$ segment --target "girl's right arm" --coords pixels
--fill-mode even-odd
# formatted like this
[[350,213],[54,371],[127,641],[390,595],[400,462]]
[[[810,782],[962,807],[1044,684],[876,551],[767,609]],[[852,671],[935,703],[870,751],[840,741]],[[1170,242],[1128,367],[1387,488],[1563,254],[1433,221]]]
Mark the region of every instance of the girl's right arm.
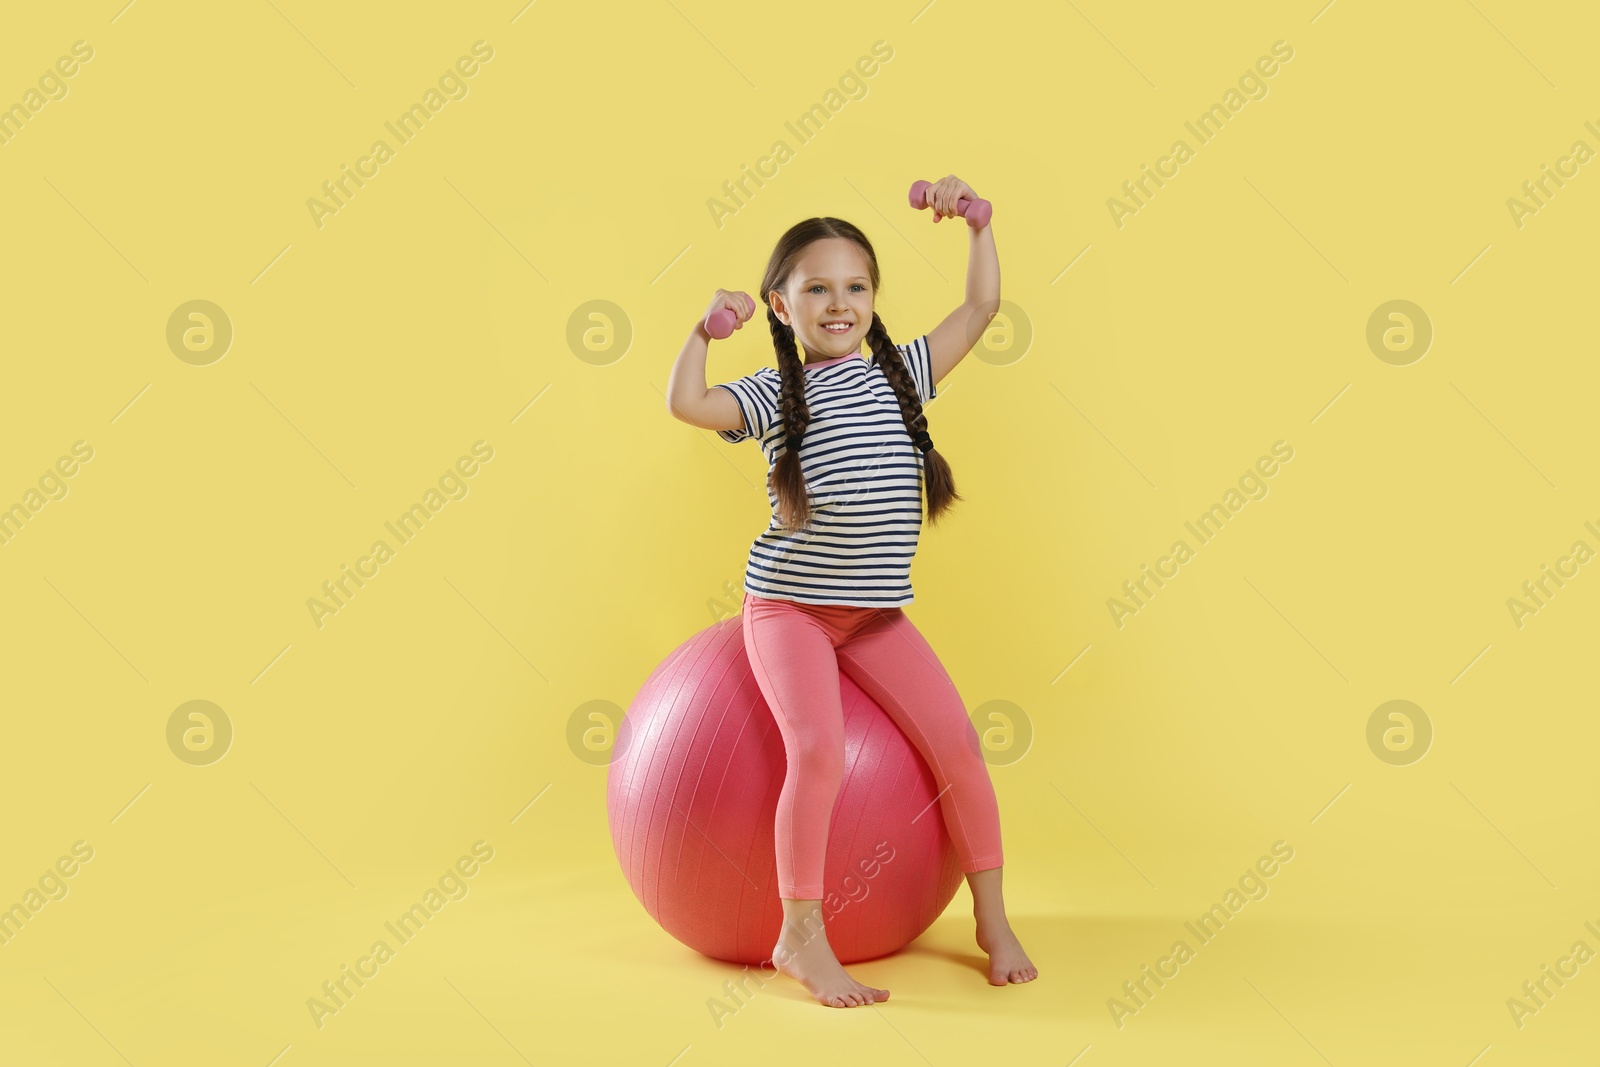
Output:
[[711,339],[704,326],[705,318],[719,308],[728,308],[736,314],[736,330],[754,313],[754,300],[742,293],[733,293],[719,289],[709,306],[696,322],[671,369],[667,389],[667,405],[670,414],[681,421],[709,430],[736,430],[744,428],[744,419],[736,399],[727,389],[707,388],[705,371],[708,348]]

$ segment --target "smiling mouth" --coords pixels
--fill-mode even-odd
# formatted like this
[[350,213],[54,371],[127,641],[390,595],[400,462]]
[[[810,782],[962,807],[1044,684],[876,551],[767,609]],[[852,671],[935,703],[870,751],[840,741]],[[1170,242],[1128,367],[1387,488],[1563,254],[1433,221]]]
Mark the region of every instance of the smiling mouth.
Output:
[[854,328],[854,324],[848,323],[825,325],[822,327],[825,331],[835,335],[841,335],[846,334]]

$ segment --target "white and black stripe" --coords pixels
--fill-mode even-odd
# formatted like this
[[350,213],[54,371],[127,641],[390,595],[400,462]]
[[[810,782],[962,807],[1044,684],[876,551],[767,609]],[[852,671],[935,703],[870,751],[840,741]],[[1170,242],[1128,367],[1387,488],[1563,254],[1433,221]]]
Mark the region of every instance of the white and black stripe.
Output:
[[[814,515],[801,531],[782,531],[776,519],[777,496],[768,488],[774,515],[767,529],[751,544],[743,589],[753,595],[816,604],[895,607],[913,602],[909,573],[922,526],[921,479],[923,455],[912,443],[890,383],[874,359],[852,354],[807,366],[804,371],[810,419],[799,455]],[[717,431],[730,444],[756,437],[771,467],[786,446],[778,408],[782,380],[776,368],[766,367],[742,378],[718,385],[734,395],[746,421],[743,429]],[[926,335],[898,348],[924,405],[936,395]]]

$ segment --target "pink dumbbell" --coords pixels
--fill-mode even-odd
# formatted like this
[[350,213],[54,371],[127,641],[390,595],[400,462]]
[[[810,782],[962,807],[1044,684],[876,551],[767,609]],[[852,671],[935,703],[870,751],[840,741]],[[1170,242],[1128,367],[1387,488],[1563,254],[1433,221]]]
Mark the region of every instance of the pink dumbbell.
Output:
[[[734,311],[728,308],[721,308],[707,315],[704,324],[705,328],[710,337],[714,339],[725,339],[737,328],[742,328],[742,323]],[[748,294],[738,293],[737,295],[749,300]]]
[[714,339],[725,339],[738,327],[738,319],[731,309],[721,308],[708,315],[704,323],[707,333]]
[[[992,205],[989,201],[982,199],[969,200],[965,198],[959,198],[956,205],[957,212],[965,218],[969,225],[975,229],[987,226],[992,216]],[[911,187],[909,195],[910,204],[913,208],[921,210],[927,207],[926,193],[932,184],[924,180],[917,180]]]

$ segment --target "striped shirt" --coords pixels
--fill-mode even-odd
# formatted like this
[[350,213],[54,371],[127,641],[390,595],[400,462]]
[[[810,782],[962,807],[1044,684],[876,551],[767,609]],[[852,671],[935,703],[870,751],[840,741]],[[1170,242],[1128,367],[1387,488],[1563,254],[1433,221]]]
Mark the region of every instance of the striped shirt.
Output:
[[[776,516],[777,497],[771,486],[771,469],[784,447],[784,427],[779,416],[780,373],[768,366],[745,377],[715,386],[730,391],[737,401],[746,423],[742,429],[716,431],[730,444],[756,437],[769,462],[768,497],[774,514],[767,529],[751,543],[743,588],[752,595],[811,604],[898,607],[914,601],[909,574],[922,526],[922,453],[913,445],[891,385],[874,359],[852,354],[803,366],[810,421],[803,438],[800,457],[813,517],[799,531],[781,529]],[[898,348],[924,405],[936,395],[926,335]]]

